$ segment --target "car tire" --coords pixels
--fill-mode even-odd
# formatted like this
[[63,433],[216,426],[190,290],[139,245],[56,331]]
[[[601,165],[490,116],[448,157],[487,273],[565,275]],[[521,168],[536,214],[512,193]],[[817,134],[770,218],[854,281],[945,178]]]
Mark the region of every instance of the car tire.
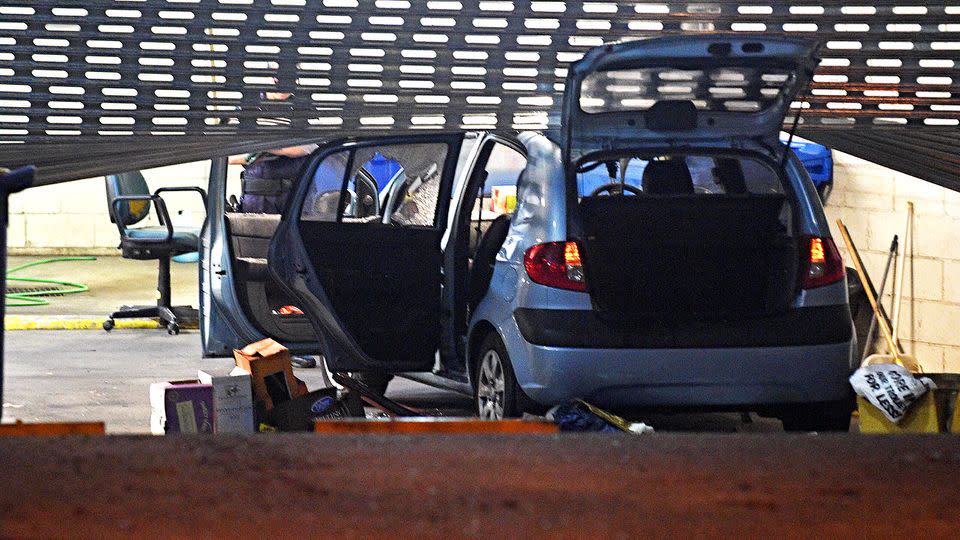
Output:
[[812,403],[795,406],[785,411],[780,417],[785,430],[791,432],[845,432],[849,431],[854,402],[851,398],[843,401],[820,403]]
[[385,395],[389,383],[393,380],[394,376],[391,374],[380,372],[363,372],[352,374],[353,378],[361,382],[374,392],[381,396]]
[[499,420],[521,416],[523,411],[519,397],[522,393],[517,383],[509,356],[501,339],[496,332],[492,331],[483,339],[474,359],[474,400],[478,416],[483,420]]

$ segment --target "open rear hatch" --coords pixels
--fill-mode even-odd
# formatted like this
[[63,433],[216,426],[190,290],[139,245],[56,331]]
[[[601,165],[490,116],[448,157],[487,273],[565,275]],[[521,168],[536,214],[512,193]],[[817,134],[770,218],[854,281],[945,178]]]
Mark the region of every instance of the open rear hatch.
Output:
[[[624,43],[597,48],[571,67],[564,106],[563,147],[568,166],[567,189],[579,197],[570,199],[568,220],[570,236],[582,246],[583,269],[595,309],[607,320],[629,324],[644,318],[709,320],[765,317],[788,311],[799,289],[800,243],[796,234],[789,189],[778,164],[782,151],[778,136],[794,96],[812,75],[817,63],[814,44],[807,41],[779,38],[709,35],[692,37],[671,37]],[[580,192],[578,171],[598,161],[612,162],[643,155],[645,160],[643,191],[633,194],[614,191],[606,196]],[[684,156],[725,155],[726,163],[738,162],[741,189],[694,190]],[[778,189],[744,189],[738,156],[766,168]],[[647,184],[648,171],[666,188],[653,190]]]
[[562,130],[564,157],[570,163],[596,151],[670,145],[705,144],[726,146],[779,148],[778,136],[795,95],[810,80],[818,63],[816,43],[809,40],[780,37],[709,34],[700,36],[676,36],[618,43],[595,48],[569,68],[563,105]]

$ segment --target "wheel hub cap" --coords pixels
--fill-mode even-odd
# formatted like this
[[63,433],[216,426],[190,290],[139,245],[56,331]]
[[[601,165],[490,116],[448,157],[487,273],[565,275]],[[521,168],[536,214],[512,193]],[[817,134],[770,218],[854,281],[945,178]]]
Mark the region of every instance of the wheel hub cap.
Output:
[[501,359],[495,350],[489,350],[482,357],[479,371],[477,395],[478,412],[481,419],[490,420],[503,420],[504,402],[505,378]]

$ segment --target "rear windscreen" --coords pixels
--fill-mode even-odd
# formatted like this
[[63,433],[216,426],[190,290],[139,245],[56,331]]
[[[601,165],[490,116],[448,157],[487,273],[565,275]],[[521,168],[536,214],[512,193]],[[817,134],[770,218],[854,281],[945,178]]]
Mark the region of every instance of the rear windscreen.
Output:
[[719,67],[711,69],[679,69],[671,67],[652,67],[639,69],[602,71],[589,74],[582,82],[580,90],[580,107],[586,114],[625,111],[645,111],[660,101],[691,101],[699,110],[741,112],[754,112],[766,109],[789,87],[794,76],[791,71],[772,68],[734,67]]
[[577,181],[579,197],[619,195],[630,196],[644,195],[737,194],[783,194],[783,187],[778,175],[767,165],[752,159],[736,157],[722,157],[691,155],[675,155],[650,158],[631,157],[606,161],[587,162],[578,167]]

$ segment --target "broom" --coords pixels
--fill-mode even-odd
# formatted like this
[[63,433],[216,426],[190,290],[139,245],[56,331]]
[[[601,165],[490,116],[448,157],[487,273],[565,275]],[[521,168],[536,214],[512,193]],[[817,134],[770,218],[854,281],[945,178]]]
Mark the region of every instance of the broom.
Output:
[[897,345],[889,322],[878,301],[872,284],[866,272],[858,252],[843,221],[839,218],[836,222],[841,235],[848,250],[851,259],[863,285],[864,291],[875,314],[877,324],[891,354],[874,354],[866,358],[861,365],[866,365],[892,363],[900,365],[913,373],[921,372],[922,368],[914,357],[903,353]]

